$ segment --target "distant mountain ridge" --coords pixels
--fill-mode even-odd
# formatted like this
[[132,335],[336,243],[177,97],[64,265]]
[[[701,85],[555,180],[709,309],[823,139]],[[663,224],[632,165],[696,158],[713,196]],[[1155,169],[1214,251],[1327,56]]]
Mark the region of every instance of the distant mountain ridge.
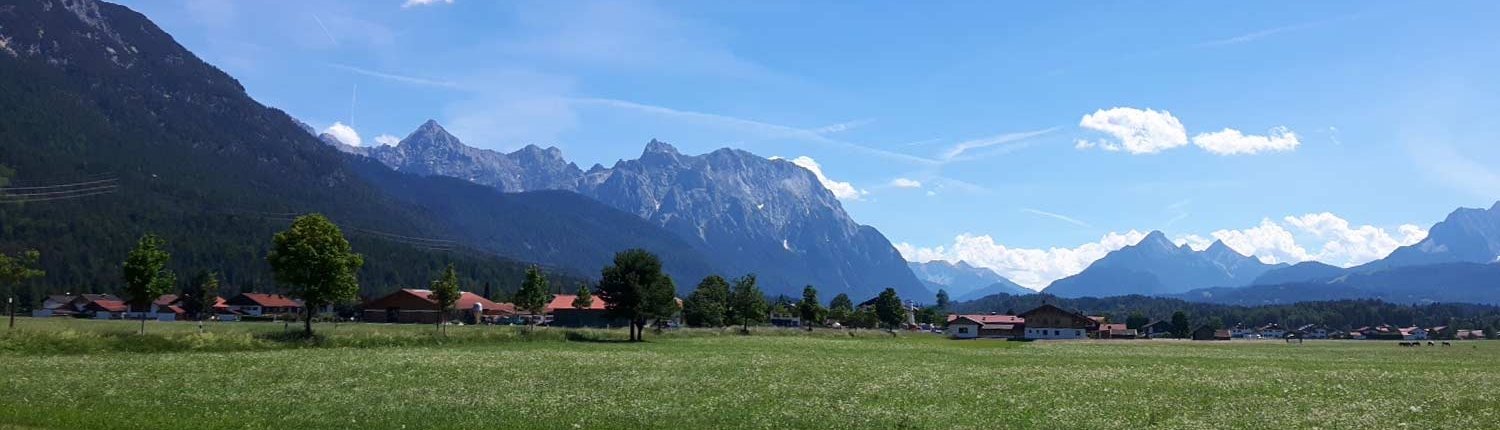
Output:
[[597,165],[585,172],[563,159],[558,149],[529,146],[509,154],[469,147],[430,119],[395,146],[350,147],[327,135],[322,140],[347,152],[365,155],[399,171],[423,175],[452,177],[495,187],[503,191],[570,190],[661,226],[703,251],[725,275],[756,273],[764,289],[773,294],[798,294],[803,285],[813,285],[830,294],[844,292],[856,297],[872,297],[886,287],[894,287],[902,296],[918,300],[930,295],[887,239],[874,228],[854,223],[840,203],[809,171],[786,160],[772,160],[748,152],[726,148],[695,156],[683,155],[669,144],[651,139],[637,160],[621,160],[608,168]]
[[1042,292],[1063,297],[1099,297],[1134,294],[1157,295],[1178,293],[1207,286],[1246,286],[1263,273],[1285,265],[1266,264],[1255,258],[1238,253],[1220,241],[1216,241],[1203,251],[1194,251],[1186,245],[1176,245],[1160,231],[1152,231],[1136,244],[1111,252],[1079,273],[1053,282]]
[[931,291],[946,290],[953,301],[966,301],[1000,293],[1016,295],[1030,294],[1035,292],[1013,282],[990,269],[972,266],[963,261],[952,263],[942,260],[934,260],[923,263],[909,262],[908,265],[916,276],[926,284]]
[[1444,220],[1435,224],[1429,229],[1427,237],[1415,244],[1398,248],[1386,257],[1354,268],[1355,272],[1368,270],[1440,263],[1466,262],[1475,263],[1492,263],[1500,261],[1500,201],[1487,209],[1473,208],[1459,208],[1450,213]]

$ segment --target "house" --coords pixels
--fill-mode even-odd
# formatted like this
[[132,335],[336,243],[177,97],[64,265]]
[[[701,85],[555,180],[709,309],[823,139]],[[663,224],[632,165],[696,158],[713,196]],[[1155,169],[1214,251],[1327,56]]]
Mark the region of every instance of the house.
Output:
[[1402,340],[1428,340],[1428,334],[1427,330],[1419,327],[1414,326],[1398,329],[1401,334]]
[[1481,340],[1486,338],[1486,337],[1482,330],[1457,330],[1456,332],[1455,339],[1462,340]]
[[1233,331],[1229,329],[1216,329],[1208,325],[1202,325],[1191,332],[1191,340],[1229,340],[1233,338]]
[[1129,329],[1126,324],[1100,324],[1098,329],[1095,333],[1095,337],[1099,339],[1133,339],[1137,337],[1138,330],[1134,329]]
[[[439,322],[439,309],[437,301],[431,297],[432,291],[424,289],[402,289],[366,303],[363,307],[362,318],[365,322],[384,323],[402,323],[435,324]],[[460,296],[453,306],[454,311],[443,320],[450,321],[463,321],[471,323],[516,315],[515,305],[507,303],[498,303],[469,292],[460,292]]]
[[1140,333],[1149,338],[1162,338],[1171,337],[1173,328],[1172,325],[1169,321],[1162,320],[1158,320],[1147,325],[1139,329]]
[[1306,324],[1296,329],[1295,332],[1305,339],[1328,339],[1335,333],[1324,325],[1318,324]]
[[[986,338],[1021,338],[1025,336],[1025,319],[1017,316],[1009,315],[963,315],[949,314],[948,319],[949,328],[947,333],[950,337],[963,338],[981,337]],[[959,323],[960,327],[955,327],[954,323]],[[959,332],[966,329],[967,333]]]
[[950,315],[947,328],[945,334],[950,337],[956,339],[970,339],[979,337],[979,333],[980,329],[984,324],[969,317],[964,315]]
[[1278,339],[1285,338],[1288,332],[1285,328],[1275,323],[1271,323],[1256,329],[1255,333],[1264,338]]
[[129,309],[124,301],[115,296],[107,294],[83,294],[74,299],[74,306],[77,312],[95,319],[121,319]]
[[1255,329],[1240,323],[1237,323],[1229,329],[1232,338],[1242,338],[1253,337],[1256,333]]
[[144,312],[144,318],[147,319],[163,321],[175,321],[181,319],[187,319],[186,311],[184,312],[181,307],[174,306],[180,299],[178,295],[168,294],[159,297],[150,303],[145,305],[139,305],[133,304],[129,305],[130,310],[124,314],[124,319],[141,319]]
[[1088,332],[1097,330],[1099,324],[1094,320],[1080,313],[1067,311],[1050,304],[1045,304],[1017,316],[1025,320],[1024,337],[1028,339],[1085,339]]
[[301,303],[282,295],[259,293],[243,293],[226,300],[228,310],[248,316],[257,316],[295,314],[300,313],[303,307]]
[[70,295],[49,295],[43,301],[40,307],[32,310],[32,317],[37,318],[43,318],[57,316],[71,316],[76,314],[76,310],[70,305],[76,298],[76,296]]
[[1428,339],[1441,339],[1448,340],[1455,339],[1456,332],[1452,326],[1436,326],[1428,329],[1427,332]]

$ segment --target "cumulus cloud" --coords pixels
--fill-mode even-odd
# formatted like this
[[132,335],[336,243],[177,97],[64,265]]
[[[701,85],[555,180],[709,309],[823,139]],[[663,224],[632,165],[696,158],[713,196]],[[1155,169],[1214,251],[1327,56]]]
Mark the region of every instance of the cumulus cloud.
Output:
[[340,122],[336,122],[324,130],[323,132],[332,136],[340,142],[347,145],[358,146],[362,146],[362,141],[358,133],[351,127]]
[[395,136],[387,134],[382,134],[374,139],[375,142],[381,145],[392,146],[396,146],[401,140]]
[[903,177],[894,179],[890,182],[890,186],[901,188],[921,188],[922,184],[920,181],[908,178]]
[[455,0],[406,0],[401,7],[406,8],[439,4],[453,4]]
[[[1295,263],[1305,261],[1318,261],[1337,266],[1350,267],[1385,257],[1397,247],[1415,244],[1425,238],[1428,232],[1417,225],[1405,224],[1398,226],[1394,234],[1384,229],[1370,225],[1353,226],[1346,220],[1331,213],[1318,213],[1284,217],[1280,223],[1264,218],[1259,226],[1236,230],[1226,229],[1213,232],[1207,237],[1192,235],[1179,237],[1177,241],[1198,250],[1205,248],[1215,239],[1224,241],[1229,247],[1243,254],[1255,256],[1268,263]],[[1309,247],[1301,244],[1309,241],[1314,245]]]
[[1132,230],[1124,233],[1112,232],[1101,237],[1099,241],[1087,243],[1071,248],[1028,249],[1024,248],[1013,248],[997,243],[990,235],[975,235],[967,233],[957,236],[951,246],[939,246],[932,248],[917,247],[905,242],[894,245],[908,261],[928,261],[933,260],[964,261],[972,265],[988,268],[1025,287],[1040,290],[1055,280],[1078,273],[1107,253],[1138,242],[1145,237],[1145,233]]
[[1108,134],[1114,140],[1085,141],[1080,139],[1074,146],[1080,149],[1087,149],[1095,147],[1113,151],[1122,150],[1135,154],[1150,154],[1186,145],[1188,141],[1187,133],[1181,122],[1167,111],[1143,110],[1126,107],[1117,107],[1106,110],[1099,110],[1094,113],[1083,116],[1079,123],[1080,127]]
[[1264,152],[1281,152],[1294,150],[1300,143],[1298,136],[1285,127],[1275,127],[1270,130],[1267,136],[1246,135],[1235,129],[1226,128],[1218,132],[1202,133],[1193,137],[1192,142],[1196,145],[1212,153],[1220,155],[1246,155]]
[[[868,194],[868,191],[856,187],[848,182],[841,182],[833,180],[827,177],[822,170],[820,164],[810,157],[805,156],[801,156],[794,159],[787,160],[812,172],[822,185],[831,192],[840,200],[853,201],[859,201],[863,196]],[[770,157],[770,159],[783,159],[780,157]]]

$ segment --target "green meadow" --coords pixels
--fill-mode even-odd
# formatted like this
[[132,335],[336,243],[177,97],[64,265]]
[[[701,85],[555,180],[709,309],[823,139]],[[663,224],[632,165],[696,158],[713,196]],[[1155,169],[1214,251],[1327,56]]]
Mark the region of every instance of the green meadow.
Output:
[[311,344],[283,334],[281,323],[214,323],[200,336],[194,323],[148,323],[146,336],[135,334],[138,322],[20,319],[16,330],[0,334],[0,428],[179,429],[286,428],[310,429],[653,428],[713,429],[758,428],[1189,429],[1245,428],[1288,429],[1500,428],[1500,342],[1456,342],[1454,347],[1401,348],[1387,341],[1317,341],[1294,345],[1271,341],[1196,342],[1167,340],[1055,342],[952,341],[936,335],[760,329],[745,337],[736,330],[682,330],[646,335],[647,343],[624,343],[625,331],[541,329],[529,333],[513,327],[451,327],[444,338],[430,326],[318,325],[323,340]]

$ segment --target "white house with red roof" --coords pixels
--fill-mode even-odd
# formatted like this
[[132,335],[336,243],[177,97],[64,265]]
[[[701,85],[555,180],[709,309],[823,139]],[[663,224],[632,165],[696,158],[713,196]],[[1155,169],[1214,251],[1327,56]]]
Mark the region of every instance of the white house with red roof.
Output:
[[227,309],[233,312],[249,316],[295,314],[301,312],[303,307],[302,303],[285,296],[277,294],[253,293],[243,293],[226,300]]
[[976,338],[1016,338],[1024,336],[1025,319],[1014,315],[976,314],[965,315],[952,314],[948,316],[948,327],[945,333],[950,337],[957,339]]

